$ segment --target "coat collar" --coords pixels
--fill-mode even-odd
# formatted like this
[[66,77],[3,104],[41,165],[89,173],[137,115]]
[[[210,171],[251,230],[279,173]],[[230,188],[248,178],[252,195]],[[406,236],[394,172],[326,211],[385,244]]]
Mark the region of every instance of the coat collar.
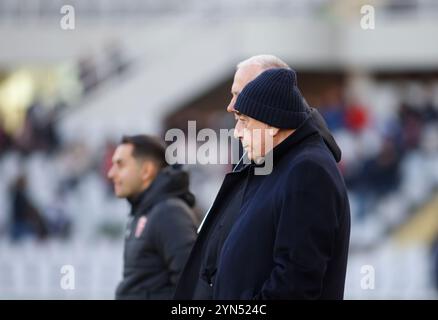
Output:
[[191,207],[193,207],[195,203],[194,195],[189,191],[189,178],[188,173],[180,168],[169,166],[160,171],[160,172],[150,186],[137,195],[127,199],[131,206],[131,215],[134,215],[138,212],[146,212],[157,203],[168,198],[179,198],[186,202]]
[[310,137],[315,135],[319,136],[320,135],[318,130],[314,124],[310,119],[308,119],[290,135],[272,150],[274,162],[275,163],[285,155],[293,149],[297,147],[305,140]]

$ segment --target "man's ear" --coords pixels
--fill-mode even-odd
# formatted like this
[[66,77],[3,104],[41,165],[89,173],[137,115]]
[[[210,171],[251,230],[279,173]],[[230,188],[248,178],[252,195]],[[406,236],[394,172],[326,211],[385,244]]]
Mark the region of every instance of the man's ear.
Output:
[[272,137],[276,136],[280,130],[280,129],[275,127],[269,126],[268,127],[268,134]]
[[156,164],[152,161],[145,160],[142,165],[140,175],[141,173],[141,179],[144,181],[150,181],[154,179],[156,175],[157,171]]

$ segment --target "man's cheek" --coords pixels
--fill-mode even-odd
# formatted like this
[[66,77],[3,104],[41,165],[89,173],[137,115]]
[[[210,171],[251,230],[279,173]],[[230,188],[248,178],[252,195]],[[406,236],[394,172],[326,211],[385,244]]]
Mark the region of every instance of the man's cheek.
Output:
[[252,139],[251,132],[249,130],[245,129],[244,134],[244,139],[243,139],[246,145],[251,145],[252,143]]

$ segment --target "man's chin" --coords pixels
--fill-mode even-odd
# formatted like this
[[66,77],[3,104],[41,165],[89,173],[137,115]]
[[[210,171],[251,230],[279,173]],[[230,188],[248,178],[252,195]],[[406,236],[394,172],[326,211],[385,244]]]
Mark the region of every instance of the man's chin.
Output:
[[121,198],[125,198],[127,197],[126,194],[121,191],[117,191],[116,189],[115,193],[116,197]]
[[249,151],[247,156],[249,160],[257,164],[262,164],[265,160],[265,158],[263,156],[259,155],[254,155],[254,154],[250,152]]

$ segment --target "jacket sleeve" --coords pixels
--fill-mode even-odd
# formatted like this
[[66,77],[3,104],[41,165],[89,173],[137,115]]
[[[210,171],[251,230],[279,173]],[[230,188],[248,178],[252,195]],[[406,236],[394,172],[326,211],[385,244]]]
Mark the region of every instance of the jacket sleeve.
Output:
[[338,224],[336,215],[337,201],[336,189],[328,173],[315,163],[303,163],[294,168],[293,177],[288,177],[288,182],[278,200],[279,209],[275,227],[274,260],[274,266],[269,277],[264,283],[260,292],[256,293],[254,299],[318,299],[322,291],[324,275],[326,271],[328,259],[333,255],[336,229]]
[[160,205],[159,212],[154,228],[153,234],[154,242],[158,252],[162,256],[170,276],[171,285],[176,286],[178,279],[187,260],[193,245],[196,239],[196,227],[188,207],[177,200],[167,200],[164,204]]

